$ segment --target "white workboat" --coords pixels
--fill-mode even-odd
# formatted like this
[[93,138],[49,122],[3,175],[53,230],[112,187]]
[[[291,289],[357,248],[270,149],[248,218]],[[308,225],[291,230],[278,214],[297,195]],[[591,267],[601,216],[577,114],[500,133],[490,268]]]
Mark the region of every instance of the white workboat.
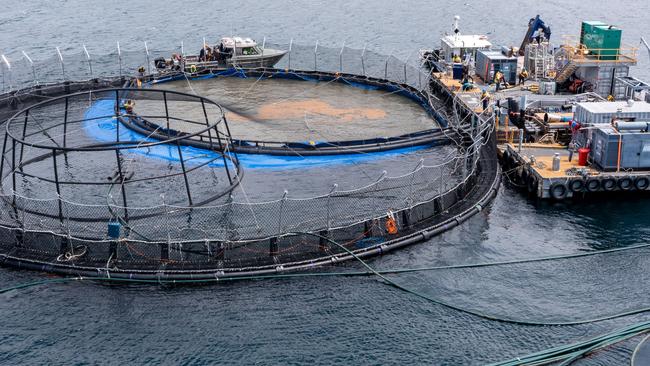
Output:
[[156,68],[160,71],[180,71],[181,69],[187,72],[194,73],[206,70],[221,69],[225,69],[233,67],[242,68],[250,68],[273,67],[288,51],[259,47],[256,41],[250,38],[232,37],[225,37],[220,40],[219,44],[212,47],[205,45],[200,51],[198,55],[181,55],[175,54],[169,59],[159,58],[154,61]]

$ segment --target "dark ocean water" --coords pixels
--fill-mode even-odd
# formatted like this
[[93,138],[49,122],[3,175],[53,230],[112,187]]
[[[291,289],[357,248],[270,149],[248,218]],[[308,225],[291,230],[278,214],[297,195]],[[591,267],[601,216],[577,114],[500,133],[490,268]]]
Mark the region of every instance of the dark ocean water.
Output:
[[[0,364],[297,364],[401,364],[480,365],[593,336],[650,317],[648,313],[594,324],[564,327],[535,327],[488,321],[412,297],[373,278],[328,278],[252,281],[202,287],[116,286],[75,283],[36,287],[0,295]],[[151,48],[175,48],[180,42],[200,44],[202,37],[214,38],[234,33],[285,43],[292,38],[302,44],[349,45],[361,48],[366,41],[371,49],[404,57],[419,48],[436,46],[442,32],[449,30],[452,16],[459,13],[464,33],[489,33],[495,43],[519,45],[529,17],[539,13],[552,27],[555,36],[578,33],[580,19],[604,20],[624,28],[624,41],[637,46],[649,20],[650,4],[646,1],[406,1],[253,2],[231,1],[201,1],[166,3],[159,1],[4,1],[0,18],[0,52],[17,59],[24,48],[33,58],[50,58],[58,45],[64,53],[79,52],[83,43],[95,54],[109,53],[118,40],[124,49],[140,49],[145,39]],[[650,238],[648,197],[562,204],[538,204],[505,185],[491,206],[459,227],[428,242],[370,261],[371,266],[383,269],[494,261],[569,253],[647,243]],[[648,250],[639,250],[584,258],[496,267],[450,270],[391,276],[399,283],[461,307],[503,317],[553,321],[583,319],[648,306]],[[578,363],[593,365],[626,365],[635,342],[628,342]],[[0,275],[1,287],[45,278],[42,274],[2,269]],[[648,54],[642,49],[634,76],[650,80]],[[350,263],[332,270],[361,269],[361,265]]]

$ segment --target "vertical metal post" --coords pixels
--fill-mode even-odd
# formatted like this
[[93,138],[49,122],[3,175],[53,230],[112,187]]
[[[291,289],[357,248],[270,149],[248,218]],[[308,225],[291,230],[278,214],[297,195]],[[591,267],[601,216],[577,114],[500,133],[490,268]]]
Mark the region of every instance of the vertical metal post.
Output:
[[120,140],[120,133],[119,129],[120,123],[119,119],[120,113],[120,105],[119,90],[115,90],[115,98],[116,96],[115,103],[115,113],[116,133],[116,141],[119,142]]
[[[230,184],[232,184],[232,179],[227,160],[225,157],[226,151],[223,146],[221,139],[221,135],[219,131],[218,126],[215,126],[214,128],[217,135],[217,139],[219,146],[220,152],[222,155],[222,157],[226,171]],[[225,118],[224,116],[224,120],[225,122]]]
[[403,69],[404,67],[404,84],[407,84],[407,65],[410,58],[412,54],[412,53],[413,52],[409,53],[405,61],[404,62]]
[[[220,150],[219,153],[221,154],[228,178],[230,184],[232,184],[232,180],[228,166],[227,158],[226,160],[225,156],[225,152],[222,145],[221,140],[218,129],[218,126],[214,126],[217,134],[217,138]],[[207,128],[209,125],[209,120],[206,109],[204,100],[201,98],[201,102],[204,115]],[[213,140],[211,129],[208,129],[208,134],[210,149],[214,151]]]
[[523,142],[524,132],[523,134],[524,130],[523,129],[519,129],[518,150],[519,153],[521,153],[522,146]]
[[145,52],[145,56],[147,67],[147,73],[150,74],[151,74],[150,65],[150,55],[147,43],[148,42],[144,41]]
[[58,203],[59,219],[62,224],[63,222],[63,213],[61,199],[61,195],[59,179],[58,172],[58,166],[56,157],[57,155],[57,151],[56,149],[52,149],[52,155],[54,171],[54,177],[56,188],[57,195],[58,199]]
[[32,70],[33,82],[35,85],[39,83],[37,81],[36,74],[34,64],[32,60],[24,50],[22,52],[23,55],[27,60],[30,64],[31,70]]
[[122,71],[122,62],[121,51],[119,41],[117,41],[117,50],[118,56],[119,74],[120,78],[124,77],[123,76]]
[[57,54],[58,54],[61,66],[62,72],[63,80],[65,80],[65,70],[64,63],[61,51],[60,51],[59,47],[56,47]]
[[314,71],[317,71],[317,61],[318,43],[318,39],[315,44],[314,53]]
[[63,134],[63,147],[66,147],[67,135],[67,123],[68,119],[69,103],[69,99],[66,95],[65,100],[65,108],[64,115]]
[[85,53],[89,68],[89,70],[91,78],[93,78],[93,72],[91,60],[89,53],[84,43],[83,47],[84,53]]
[[289,46],[288,59],[288,69],[291,69],[291,58],[292,50],[293,38],[291,38]]
[[364,46],[361,54],[361,58],[362,72],[363,76],[366,76],[365,65],[365,56],[367,45],[367,43],[364,43]]
[[12,183],[13,199],[13,203],[15,207],[16,195],[16,152],[15,154],[16,148],[16,140],[12,138]]
[[343,73],[342,60],[342,55],[344,51],[345,45],[345,41],[344,41],[340,52],[339,55],[339,72]]
[[260,63],[260,67],[264,68],[264,55],[265,49],[266,37],[264,37],[263,40],[261,51],[262,51]]
[[189,205],[191,206],[193,205],[190,188],[188,180],[187,175],[186,169],[182,153],[182,150],[179,142],[177,142],[177,148],[180,162],[183,173],[184,181],[186,189]]
[[124,178],[123,174],[121,160],[120,151],[121,150],[117,149],[115,151],[119,177],[120,181],[120,187],[121,191],[124,210],[124,218],[128,223],[128,211],[127,206],[128,208],[127,201],[126,192],[124,184]]
[[169,114],[168,109],[167,96],[165,91],[163,91],[163,95],[165,111],[166,121],[166,126],[167,130],[166,133],[169,134],[170,124]]
[[338,188],[338,184],[334,184],[332,190],[329,192],[327,200],[327,226],[328,230],[330,229],[331,225],[331,219],[330,221],[331,214],[330,201],[332,194],[334,194],[337,188]]
[[[26,132],[29,116],[29,110],[28,108],[25,112],[25,116],[23,129],[22,134],[22,138],[23,142],[25,140]],[[23,159],[24,147],[24,143],[22,143],[21,145],[20,158],[21,163]]]
[[283,215],[284,205],[287,199],[288,193],[286,189],[283,194],[283,196],[281,200],[281,204],[280,209],[278,215],[278,235],[282,235],[282,223]]
[[387,79],[387,73],[388,63],[391,56],[392,58],[392,50],[391,52],[387,58],[386,57],[385,64],[385,68],[384,79]]
[[9,134],[5,133],[3,145],[2,150],[2,154],[0,157],[0,190],[4,185],[3,172],[4,170],[5,156],[8,138]]
[[424,160],[422,157],[411,174],[411,180],[409,188],[409,205],[411,205],[412,204],[414,200],[413,195],[413,187],[415,179],[415,176],[419,169],[423,166]]
[[5,74],[4,67],[1,63],[0,65],[0,71],[2,71],[2,91],[4,94],[5,90],[5,83],[6,85],[5,78]]
[[[9,78],[8,76],[9,82],[9,90],[13,89],[12,83],[11,72],[11,65],[9,61],[5,55],[3,55],[5,54],[1,55],[2,60],[5,64],[7,68],[7,72],[9,73]],[[3,72],[3,91],[4,89],[4,70]]]

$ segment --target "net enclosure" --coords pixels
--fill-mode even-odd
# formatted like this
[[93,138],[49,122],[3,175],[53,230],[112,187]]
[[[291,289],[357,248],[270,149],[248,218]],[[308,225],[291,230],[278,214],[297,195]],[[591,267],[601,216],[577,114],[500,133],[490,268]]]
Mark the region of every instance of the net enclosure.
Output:
[[[492,199],[498,185],[493,124],[490,115],[477,115],[443,102],[429,92],[428,79],[406,63],[398,65],[395,73],[382,58],[377,76],[369,75],[372,63],[370,56],[362,56],[361,73],[344,72],[342,50],[336,71],[318,54],[313,68],[300,69],[290,67],[209,70],[203,75],[184,73],[140,76],[146,82],[163,85],[167,82],[185,82],[193,90],[176,91],[165,88],[105,88],[125,81],[129,87],[132,80],[124,78],[59,83],[28,87],[6,93],[0,99],[0,109],[16,111],[5,123],[0,177],[0,257],[5,264],[69,274],[151,279],[213,278],[305,269],[385,252],[423,240],[455,226],[483,208]],[[415,101],[431,125],[415,124],[409,133],[393,136],[353,135],[346,139],[329,138],[326,144],[298,146],[301,140],[313,137],[301,131],[284,139],[257,140],[258,136],[232,133],[237,113],[246,116],[233,101],[217,102],[217,94],[204,97],[193,88],[199,77],[225,77],[252,78],[255,86],[268,81],[335,83],[357,88],[363,84],[388,95],[397,94]],[[443,143],[453,145],[456,152],[431,164],[419,163],[413,170],[397,175],[381,174],[375,181],[349,189],[334,189],[314,196],[295,198],[288,195],[272,199],[253,201],[236,199],[232,192],[246,180],[241,154],[312,152],[346,149],[346,153],[367,154],[373,151],[356,151],[369,147],[382,149],[421,145],[431,149]],[[301,59],[295,48],[290,63]],[[268,148],[262,151],[247,151],[244,147]]]

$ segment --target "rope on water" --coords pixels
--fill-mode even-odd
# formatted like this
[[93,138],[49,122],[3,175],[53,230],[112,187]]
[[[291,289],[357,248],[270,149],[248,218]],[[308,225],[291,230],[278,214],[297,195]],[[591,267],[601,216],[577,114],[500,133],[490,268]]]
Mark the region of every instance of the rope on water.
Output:
[[186,280],[171,280],[161,279],[151,280],[96,277],[75,277],[52,279],[21,284],[0,290],[0,294],[26,288],[54,283],[60,283],[86,280],[104,282],[175,284],[204,284],[228,281],[297,278],[339,276],[376,276],[380,278],[386,283],[396,288],[432,303],[488,320],[528,326],[565,326],[578,325],[599,322],[643,313],[650,312],[650,307],[645,307],[589,319],[554,322],[538,321],[503,317],[488,314],[475,310],[460,307],[403,286],[384,275],[391,274],[408,273],[449,269],[486,267],[567,259],[591,256],[646,248],[650,247],[650,243],[633,246],[592,252],[507,261],[431,267],[398,269],[379,271],[374,269],[356,254],[341,244],[325,236],[313,233],[301,232],[293,232],[285,235],[308,235],[320,238],[340,248],[363,265],[368,271],[346,272],[303,273],[245,276],[208,279]]

